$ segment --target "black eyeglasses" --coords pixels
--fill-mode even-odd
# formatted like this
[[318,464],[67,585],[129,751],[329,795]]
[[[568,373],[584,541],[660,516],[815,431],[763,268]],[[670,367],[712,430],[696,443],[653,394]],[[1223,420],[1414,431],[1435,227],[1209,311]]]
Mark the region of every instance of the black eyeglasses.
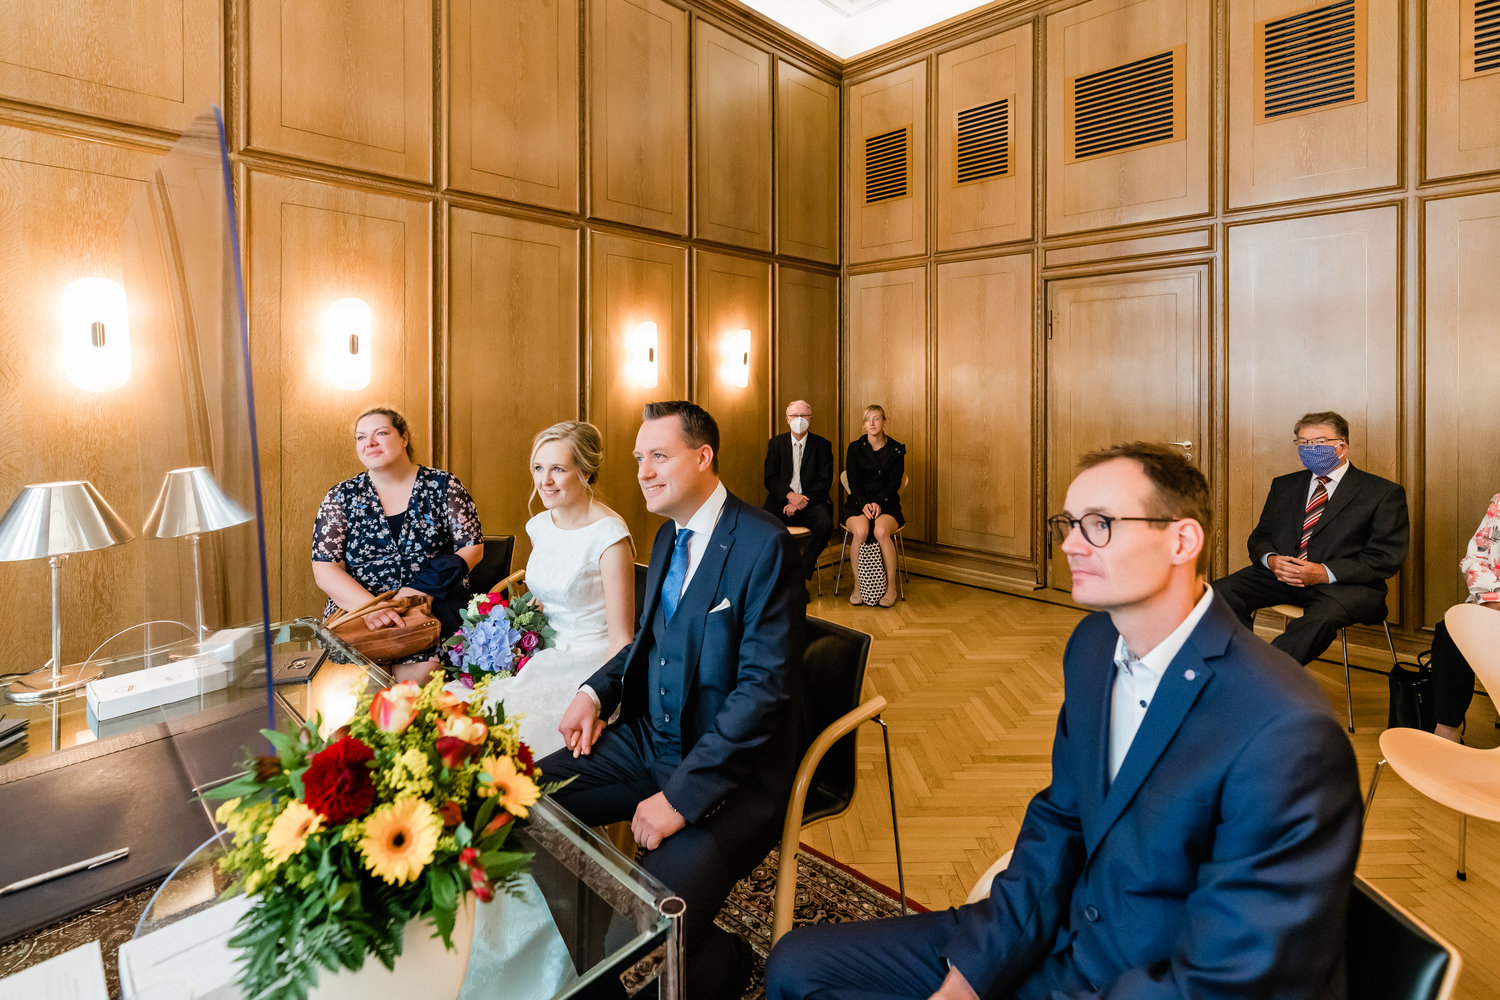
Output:
[[1109,516],[1097,513],[1088,513],[1079,518],[1072,518],[1065,514],[1056,515],[1048,519],[1059,543],[1064,542],[1074,526],[1079,528],[1086,542],[1097,548],[1106,547],[1111,540],[1112,523],[1130,521],[1157,523],[1173,523],[1177,518],[1127,517]]

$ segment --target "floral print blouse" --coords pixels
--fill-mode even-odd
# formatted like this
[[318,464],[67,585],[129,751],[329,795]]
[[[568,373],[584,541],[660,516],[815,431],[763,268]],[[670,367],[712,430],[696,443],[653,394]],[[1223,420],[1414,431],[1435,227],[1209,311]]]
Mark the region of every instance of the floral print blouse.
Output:
[[[343,562],[350,575],[373,594],[398,589],[411,581],[432,557],[456,553],[459,548],[483,543],[478,512],[468,491],[453,474],[420,465],[399,535],[393,537],[377,492],[367,471],[336,485],[324,496],[315,521],[312,555],[314,561]],[[325,609],[325,616],[337,607],[331,599]]]
[[1489,503],[1486,513],[1474,535],[1469,542],[1466,554],[1459,565],[1469,592],[1468,603],[1483,603],[1496,600],[1495,594],[1500,591],[1500,544],[1500,494],[1496,494]]

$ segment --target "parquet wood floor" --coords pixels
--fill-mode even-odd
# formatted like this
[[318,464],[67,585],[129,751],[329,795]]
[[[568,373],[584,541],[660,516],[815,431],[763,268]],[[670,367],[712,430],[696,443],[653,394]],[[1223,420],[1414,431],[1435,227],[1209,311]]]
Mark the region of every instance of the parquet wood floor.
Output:
[[[1050,780],[1050,743],[1062,694],[1061,661],[1066,640],[1082,613],[1068,607],[927,579],[913,579],[905,600],[890,610],[849,606],[845,596],[814,598],[808,613],[869,632],[874,638],[865,690],[887,697],[907,890],[910,897],[934,909],[961,902],[976,877],[1013,844],[1028,799]],[[1456,881],[1457,814],[1415,793],[1387,767],[1367,824],[1358,872],[1459,947],[1466,962],[1456,995],[1465,1000],[1491,1000],[1500,993],[1500,825],[1470,819],[1468,826],[1468,881]],[[879,730],[870,724],[862,731],[858,757],[861,770],[855,804],[846,816],[804,830],[803,842],[893,888],[898,884]],[[1357,731],[1351,737],[1360,767],[1362,789],[1368,786],[1388,708],[1386,676],[1356,669],[1353,684]],[[1493,705],[1480,695],[1469,712],[1468,743],[1482,747],[1500,746]],[[1344,716],[1342,664],[1320,661],[1312,666],[1340,718]],[[1389,665],[1386,650],[1353,648],[1355,664]]]

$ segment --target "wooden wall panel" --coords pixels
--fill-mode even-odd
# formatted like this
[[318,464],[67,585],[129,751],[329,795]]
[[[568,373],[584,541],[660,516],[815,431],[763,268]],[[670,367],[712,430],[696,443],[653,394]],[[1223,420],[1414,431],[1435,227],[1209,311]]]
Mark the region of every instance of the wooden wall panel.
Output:
[[1488,415],[1498,385],[1495,345],[1496,316],[1500,316],[1500,284],[1496,283],[1494,263],[1500,256],[1500,194],[1492,193],[1427,202],[1425,209],[1425,393],[1425,501],[1421,529],[1425,532],[1424,611],[1420,625],[1433,625],[1446,608],[1468,596],[1456,567],[1493,494],[1500,491],[1495,455],[1500,451],[1500,433]]
[[[8,431],[0,445],[0,511],[6,509],[26,484],[86,478],[137,533],[154,501],[159,482],[144,482],[141,468],[154,441],[141,439],[153,400],[149,380],[139,371],[117,390],[95,393],[76,388],[65,375],[60,320],[63,290],[77,278],[100,277],[126,282],[119,236],[134,198],[143,192],[161,157],[135,150],[0,125],[0,288],[0,366],[4,372],[0,411]],[[144,620],[145,587],[177,587],[175,553],[137,538],[118,546],[68,557],[60,568],[64,664],[78,662],[115,631]],[[0,589],[21,612],[0,619],[0,638],[12,671],[41,666],[50,656],[50,572],[47,559],[0,563]],[[143,304],[132,298],[130,308],[143,311]],[[46,740],[41,734],[32,736],[33,746]],[[133,352],[134,369],[144,362]]]
[[694,109],[696,237],[766,251],[771,249],[772,98],[769,54],[700,19],[695,24],[695,74]]
[[206,104],[223,104],[221,25],[222,5],[211,0],[176,0],[111,4],[88,0],[14,0],[7,5],[0,37],[0,93],[11,99],[167,130],[181,130]]
[[[589,237],[589,342],[590,362],[587,418],[599,427],[604,439],[605,460],[600,476],[600,498],[620,514],[632,531],[640,561],[649,559],[652,540],[663,519],[648,513],[636,479],[632,454],[645,402],[687,398],[689,384],[687,300],[687,256],[685,248],[628,237],[592,233]],[[658,381],[655,387],[642,387],[628,373],[628,338],[640,323],[655,322],[658,330]]]
[[580,413],[579,282],[579,231],[465,209],[452,209],[449,228],[448,468],[462,479],[476,501],[485,531],[518,536],[513,566],[522,566],[530,548],[524,528],[530,512],[529,440],[535,433],[560,420],[577,419]]
[[783,61],[777,60],[777,107],[775,133],[777,156],[778,252],[828,263],[838,262],[840,197],[839,181],[840,131],[840,92],[839,87]]
[[848,328],[844,370],[843,439],[837,446],[841,449],[862,433],[862,411],[870,403],[882,404],[888,416],[887,434],[908,446],[904,469],[911,480],[901,495],[908,539],[927,539],[929,403],[927,389],[927,313],[926,268],[917,267],[848,277]]
[[447,40],[449,56],[449,185],[460,190],[571,212],[578,209],[579,153],[579,6],[571,0],[504,0],[497,2],[458,0],[448,6]]
[[422,0],[377,4],[346,0],[268,0],[247,5],[248,83],[243,89],[249,147],[422,182],[432,180],[433,5]]
[[1465,36],[1463,21],[1471,19],[1475,0],[1427,0],[1423,7],[1426,16],[1425,81],[1425,144],[1424,175],[1429,178],[1450,177],[1500,169],[1500,71],[1473,76],[1464,65]]
[[839,315],[838,278],[832,275],[781,266],[777,267],[777,338],[775,354],[776,381],[771,406],[771,434],[785,431],[785,411],[792,400],[803,399],[812,405],[812,430],[834,443],[835,465],[841,467],[843,455],[838,405]]
[[[1210,6],[1198,0],[1092,0],[1047,17],[1046,105],[1047,123],[1047,233],[1057,234],[1200,214],[1210,210],[1210,157],[1212,148]],[[1184,137],[1179,140],[1069,163],[1065,146],[1064,95],[1068,80],[1177,48],[1184,51]]]
[[[768,263],[701,251],[695,253],[695,300],[694,345],[696,386],[693,398],[715,416],[720,428],[719,474],[728,489],[747,502],[758,505],[764,497],[763,476],[767,434],[772,425],[771,388],[771,267]],[[748,385],[740,387],[734,379],[741,355],[735,351],[735,332],[750,329]]]
[[936,437],[935,465],[943,474],[933,485],[934,541],[1018,558],[1031,556],[1033,536],[1033,286],[1031,253],[939,265],[937,270]]
[[[1248,564],[1246,540],[1261,512],[1271,478],[1301,468],[1292,442],[1294,422],[1306,411],[1335,410],[1351,423],[1351,463],[1375,474],[1401,482],[1400,285],[1400,228],[1396,208],[1380,208],[1325,216],[1231,227],[1228,238],[1227,364],[1228,569],[1233,570]],[[1392,589],[1390,620],[1398,621],[1398,589]]]
[[[244,220],[249,248],[246,279],[262,468],[262,487],[268,524],[267,555],[273,617],[293,617],[320,612],[324,599],[310,572],[311,531],[318,504],[330,486],[363,470],[353,449],[353,424],[358,414],[371,405],[391,405],[408,418],[418,462],[431,464],[431,204],[427,201],[367,192],[250,170],[241,185],[245,200]],[[329,304],[349,296],[364,299],[371,311],[372,376],[368,388],[348,392],[332,384],[323,373],[321,325]]]
[[[1026,239],[1032,235],[1032,75],[1033,29],[1029,23],[938,56],[936,156],[936,238],[939,251]],[[959,111],[999,100],[1009,101],[1010,171],[1006,176],[958,184],[956,115]]]
[[[927,98],[926,63],[919,62],[849,86],[846,91],[848,132],[846,136],[848,261],[861,262],[920,254],[927,250],[926,228]],[[866,204],[865,140],[904,127],[911,129],[908,195]]]
[[591,0],[589,50],[591,211],[594,216],[679,234],[688,233],[688,14],[663,0]]
[[1257,123],[1260,94],[1255,62],[1256,24],[1311,9],[1310,0],[1232,0],[1229,9],[1229,121],[1227,157],[1230,206],[1240,207],[1390,186],[1398,180],[1401,64],[1400,0],[1364,0],[1364,61],[1355,71],[1364,74],[1364,101]]

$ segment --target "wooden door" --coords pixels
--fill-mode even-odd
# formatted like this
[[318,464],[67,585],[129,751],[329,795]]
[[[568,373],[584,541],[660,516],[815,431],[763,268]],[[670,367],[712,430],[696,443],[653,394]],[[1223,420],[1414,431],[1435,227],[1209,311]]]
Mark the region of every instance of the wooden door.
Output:
[[[1060,512],[1079,456],[1091,450],[1136,440],[1183,443],[1200,467],[1206,468],[1206,412],[1200,401],[1207,336],[1207,269],[1196,266],[1181,268],[1054,281],[1047,288],[1049,335],[1047,343],[1047,517]],[[1060,547],[1048,540],[1050,587],[1070,589],[1071,581]]]

